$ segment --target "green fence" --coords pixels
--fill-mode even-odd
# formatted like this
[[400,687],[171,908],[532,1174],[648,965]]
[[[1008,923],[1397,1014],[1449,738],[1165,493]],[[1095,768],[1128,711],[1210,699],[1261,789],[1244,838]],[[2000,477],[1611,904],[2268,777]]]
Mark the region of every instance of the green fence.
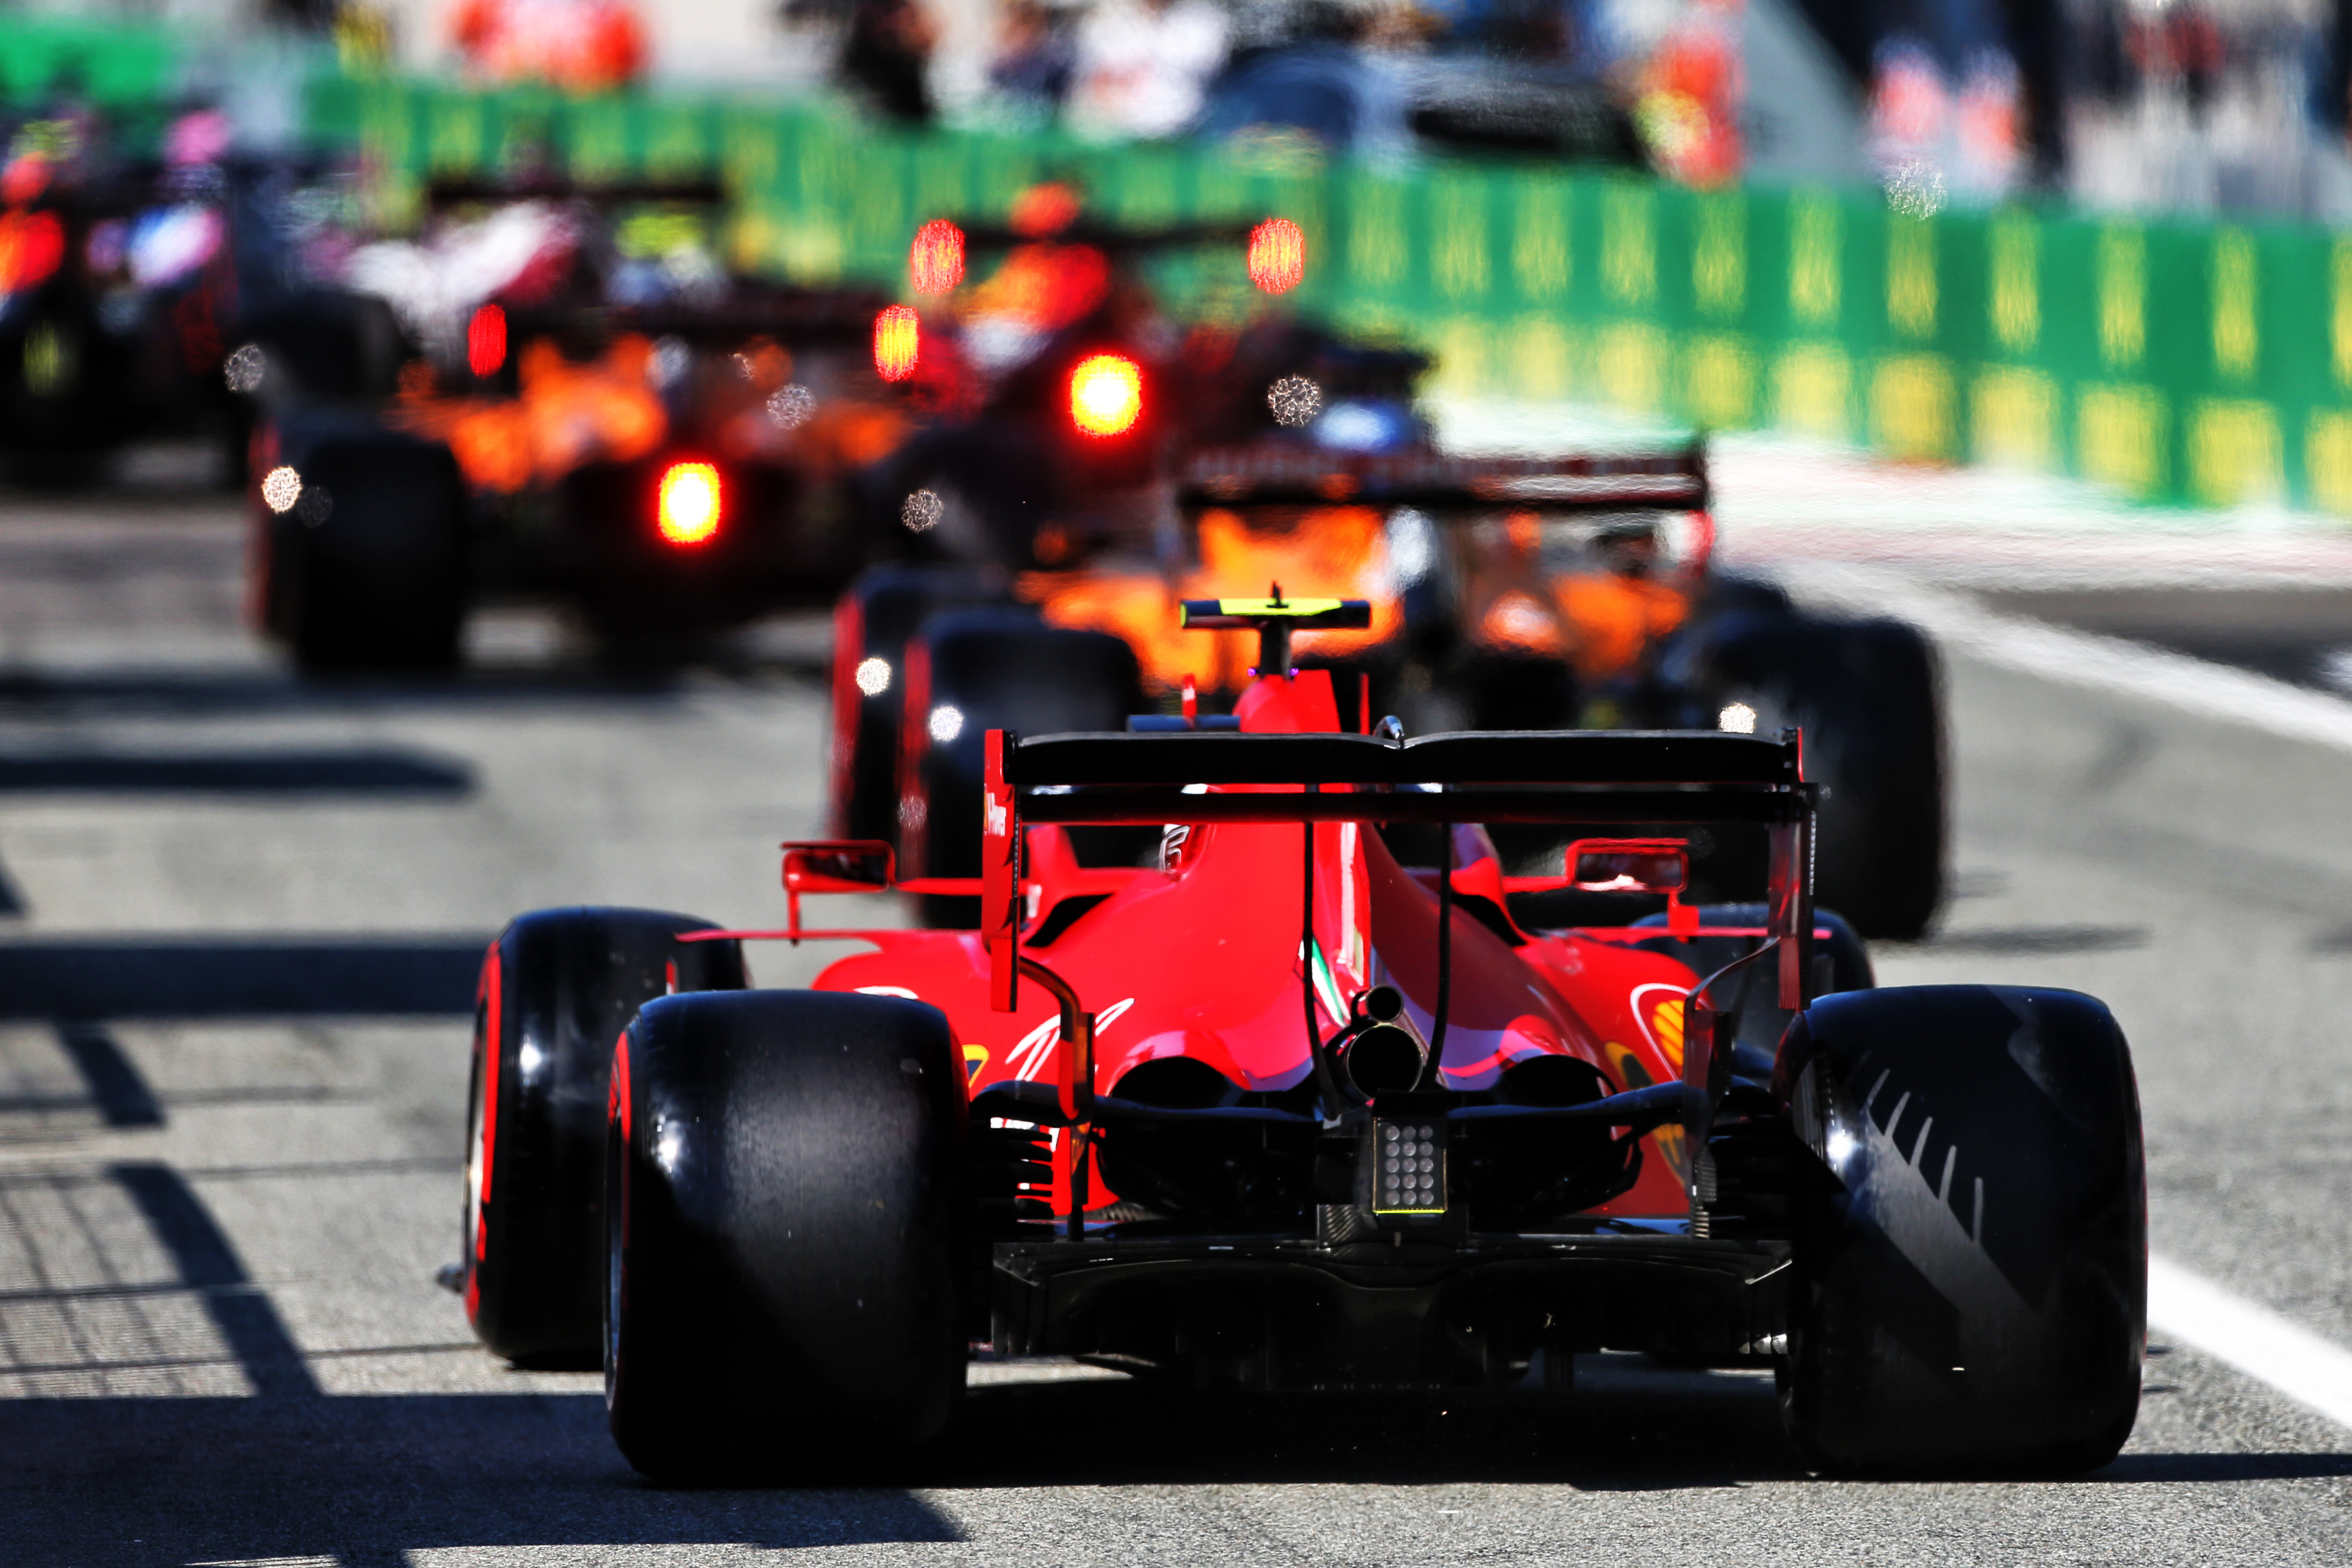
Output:
[[61,16],[37,16],[14,13],[0,16],[0,102],[22,105],[65,88],[98,104],[114,108],[143,109],[161,101],[170,86],[180,57],[173,36],[162,25],[142,21],[96,21]]
[[[374,156],[383,217],[408,216],[424,177],[550,159],[583,176],[723,171],[741,197],[730,240],[740,262],[795,279],[901,281],[910,230],[933,215],[1001,215],[1016,191],[1043,174],[1076,174],[1111,214],[1134,222],[1286,215],[1307,231],[1310,266],[1298,301],[1356,330],[1414,340],[1438,352],[1440,384],[1454,392],[1587,399],[1717,428],[1768,426],[1861,443],[1901,458],[1982,461],[2081,474],[2151,500],[2210,505],[2285,501],[2352,516],[2352,238],[2311,227],[2102,221],[2024,208],[1916,217],[1891,213],[1874,193],[1755,189],[1710,194],[1602,174],[1450,163],[1392,178],[1354,167],[1275,171],[1182,146],[1096,148],[1051,137],[895,133],[823,110],[635,95],[594,100],[330,80],[312,94],[319,128],[357,138]],[[1246,289],[1237,255],[1185,279],[1193,310],[1237,309]]]

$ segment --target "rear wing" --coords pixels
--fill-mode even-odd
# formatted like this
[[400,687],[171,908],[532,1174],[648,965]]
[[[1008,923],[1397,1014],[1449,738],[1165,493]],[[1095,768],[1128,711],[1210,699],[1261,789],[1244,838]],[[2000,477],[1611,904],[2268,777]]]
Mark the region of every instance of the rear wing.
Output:
[[1768,828],[1771,851],[1767,936],[1776,943],[1781,1005],[1801,1007],[1812,935],[1811,843],[1816,786],[1804,781],[1799,732],[1770,738],[1712,731],[1446,732],[1407,741],[1337,733],[1262,734],[1202,731],[1062,734],[1029,738],[992,730],[986,742],[982,932],[991,956],[992,1003],[1002,1011],[1014,1006],[1021,973],[1018,852],[1024,823],[1108,825],[1345,821],[1690,825],[1754,823]]
[[1194,450],[1181,463],[1177,488],[1179,504],[1190,507],[1258,503],[1528,506],[1588,511],[1635,510],[1706,510],[1712,502],[1704,445],[1695,443],[1674,451],[1532,458],[1453,456],[1427,448],[1366,455],[1269,443]]

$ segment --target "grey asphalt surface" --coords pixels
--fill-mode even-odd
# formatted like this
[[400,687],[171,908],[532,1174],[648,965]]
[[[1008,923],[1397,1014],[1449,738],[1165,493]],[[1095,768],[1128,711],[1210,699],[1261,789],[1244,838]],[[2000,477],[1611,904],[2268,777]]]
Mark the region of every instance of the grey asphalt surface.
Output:
[[2339,583],[2255,588],[2231,586],[2137,586],[2103,589],[2003,587],[1979,595],[1990,607],[2109,636],[2150,643],[2200,658],[2232,665],[2291,683],[2352,695],[2352,589]]
[[[2131,1448],[2104,1473],[2068,1484],[1874,1485],[1810,1479],[1778,1436],[1769,1382],[1588,1357],[1575,1405],[1306,1401],[1174,1406],[1133,1384],[984,1367],[957,1448],[884,1487],[757,1492],[660,1490],[636,1480],[607,1443],[593,1376],[511,1372],[481,1352],[433,1270],[456,1255],[467,1023],[475,958],[505,917],[538,904],[622,900],[749,922],[778,918],[774,843],[818,828],[824,698],[819,626],[771,626],[714,668],[660,682],[599,678],[548,616],[502,614],[480,629],[478,671],[453,687],[302,688],[238,629],[240,531],[221,500],[162,490],[83,500],[0,498],[0,1564],[725,1563],[780,1551],[814,1563],[2340,1563],[2352,1557],[2352,1436],[2210,1361],[2158,1341]],[[2352,1053],[2340,1006],[2352,968],[2352,757],[1959,661],[1951,663],[1958,890],[1935,941],[1878,951],[1884,982],[1984,979],[2074,985],[2110,999],[2136,1046],[2149,1136],[2155,1247],[2174,1260],[2352,1347],[2352,1150],[2341,1134]],[[761,981],[790,984],[822,959],[755,953]]]

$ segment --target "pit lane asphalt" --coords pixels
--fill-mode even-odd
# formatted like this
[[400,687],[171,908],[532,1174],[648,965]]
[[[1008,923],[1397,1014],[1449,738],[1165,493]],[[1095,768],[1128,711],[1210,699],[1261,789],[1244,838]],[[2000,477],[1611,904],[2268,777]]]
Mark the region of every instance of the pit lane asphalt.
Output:
[[[817,827],[824,700],[816,626],[773,626],[718,669],[638,682],[596,676],[544,616],[504,615],[481,632],[482,668],[455,687],[302,688],[236,630],[238,530],[220,500],[161,491],[79,500],[0,498],[0,1540],[7,1565],[322,1561],[351,1564],[729,1563],[782,1549],[807,1563],[2334,1563],[2352,1555],[2352,1436],[2203,1356],[2158,1342],[2132,1447],[2105,1472],[2069,1484],[1878,1486],[1809,1479],[1778,1437],[1768,1384],[1588,1359],[1576,1406],[1295,1401],[1189,1408],[1128,1384],[986,1367],[961,1448],[886,1488],[686,1493],[640,1484],[604,1439],[594,1378],[506,1371],[471,1344],[457,1301],[431,1282],[456,1250],[467,1019],[475,955],[509,913],[573,900],[651,903],[745,922],[775,919],[774,843]],[[2332,1339],[2352,1346],[2352,1155],[2342,1134],[2352,917],[2352,757],[1958,658],[1948,668],[1958,768],[1958,891],[1936,940],[1877,954],[1887,983],[1971,978],[2073,985],[2107,997],[2134,1041],[2148,1127],[2153,1237],[2163,1255]],[[789,984],[818,957],[758,952],[760,979]]]

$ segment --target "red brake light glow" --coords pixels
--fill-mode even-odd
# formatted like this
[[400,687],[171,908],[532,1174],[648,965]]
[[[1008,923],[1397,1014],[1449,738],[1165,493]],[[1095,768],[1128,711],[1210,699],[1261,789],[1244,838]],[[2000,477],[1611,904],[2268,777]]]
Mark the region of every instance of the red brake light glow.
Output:
[[916,292],[928,295],[948,293],[962,281],[965,270],[965,236],[957,225],[943,218],[929,221],[919,227],[910,247],[909,266],[911,283]]
[[903,305],[893,305],[877,313],[875,323],[873,357],[876,370],[885,381],[901,381],[912,374],[919,356],[919,321],[913,308]]
[[0,216],[0,296],[39,284],[56,272],[64,257],[65,237],[61,220],[56,213],[44,210]]
[[722,489],[718,468],[707,461],[673,462],[662,474],[657,491],[656,527],[663,539],[675,545],[690,546],[705,542],[717,532],[721,516]]
[[1134,361],[1114,353],[1095,354],[1080,362],[1072,373],[1069,388],[1071,416],[1079,429],[1089,436],[1104,437],[1123,434],[1136,424],[1141,411],[1141,374]]
[[1251,233],[1247,255],[1248,272],[1254,284],[1267,294],[1281,294],[1297,286],[1304,277],[1306,246],[1303,231],[1292,221],[1274,216],[1256,226]]
[[507,325],[503,310],[496,304],[484,304],[477,309],[469,321],[467,331],[467,365],[476,377],[488,377],[497,373],[502,366],[507,354]]

